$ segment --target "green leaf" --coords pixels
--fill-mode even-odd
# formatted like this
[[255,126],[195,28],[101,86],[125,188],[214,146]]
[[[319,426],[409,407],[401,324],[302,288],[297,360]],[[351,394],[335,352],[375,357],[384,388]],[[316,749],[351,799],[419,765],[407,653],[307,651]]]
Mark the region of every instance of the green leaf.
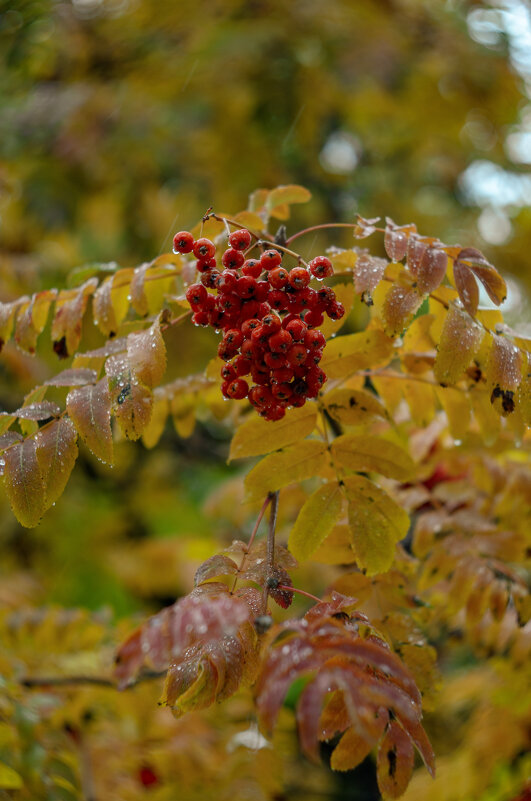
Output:
[[339,485],[335,482],[322,485],[307,499],[300,511],[290,535],[288,543],[289,549],[296,559],[301,560],[309,558],[318,548],[325,539],[341,514],[342,498]]
[[331,446],[332,457],[342,466],[355,471],[373,471],[400,481],[407,481],[415,474],[415,465],[408,453],[396,444],[380,437],[368,435],[356,435],[346,434],[335,439]]
[[269,492],[273,492],[287,485],[318,475],[326,464],[326,444],[315,440],[310,440],[297,444],[264,457],[250,472],[244,482],[249,500],[264,498]]
[[371,575],[388,571],[393,562],[395,551],[395,544],[407,535],[410,521],[406,512],[382,489],[373,482],[361,475],[344,479],[344,487],[348,502],[348,511],[353,543],[359,567]]
[[229,460],[265,454],[302,440],[314,430],[317,413],[315,404],[307,403],[303,407],[288,410],[284,418],[274,422],[266,421],[253,414],[252,418],[243,423],[236,431],[232,440],[229,455]]
[[4,473],[4,484],[11,507],[18,521],[25,527],[33,527],[37,525],[45,510],[45,491],[43,478],[36,454],[36,443],[34,438],[28,438],[13,445],[4,452],[3,457],[5,462]]
[[0,762],[0,788],[7,790],[17,790],[23,788],[23,781],[21,776],[14,769],[2,762]]

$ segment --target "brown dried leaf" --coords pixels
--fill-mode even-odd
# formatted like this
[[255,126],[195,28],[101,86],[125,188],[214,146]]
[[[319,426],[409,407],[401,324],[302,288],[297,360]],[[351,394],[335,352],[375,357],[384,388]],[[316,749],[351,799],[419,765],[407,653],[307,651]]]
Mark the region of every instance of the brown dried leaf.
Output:
[[455,283],[461,302],[470,315],[475,316],[478,307],[479,299],[479,293],[477,284],[473,274],[469,268],[462,262],[455,260],[453,270]]
[[60,358],[65,358],[76,352],[81,338],[83,317],[87,306],[89,296],[94,292],[98,285],[98,279],[92,278],[75,290],[69,289],[61,290],[56,300],[54,317],[52,323],[51,335],[53,343],[53,349]]
[[379,222],[380,218],[364,219],[359,213],[356,217],[356,224],[354,228],[354,234],[355,238],[360,239],[367,237],[377,230],[376,225]]
[[405,792],[412,775],[414,763],[414,750],[411,741],[400,725],[395,721],[391,721],[378,749],[377,766],[377,778],[378,786],[384,798],[398,798]]
[[44,382],[45,386],[64,387],[82,386],[90,383],[95,383],[97,379],[97,375],[96,371],[88,368],[70,368],[63,371]]
[[42,402],[31,403],[20,408],[13,413],[20,419],[35,421],[40,421],[45,420],[51,417],[56,417],[60,415],[61,411],[60,407],[56,404],[50,401],[40,401]]
[[136,379],[150,388],[157,386],[161,381],[166,369],[166,350],[160,327],[160,315],[150,328],[138,333],[130,333],[127,339],[127,354],[132,372]]
[[126,355],[113,355],[106,360],[105,368],[109,384],[109,390],[113,412],[124,435],[131,440],[136,440],[141,436],[150,419],[153,403],[153,394],[147,386],[137,379],[133,372],[131,363]]
[[417,272],[417,286],[419,291],[423,294],[428,294],[437,288],[441,283],[444,278],[448,264],[448,257],[444,250],[434,247],[428,247],[423,254]]
[[394,226],[395,225],[388,222],[386,227],[384,239],[384,246],[387,254],[392,262],[400,262],[404,257],[406,255],[408,238],[407,233],[403,230]]
[[77,432],[71,420],[67,417],[63,417],[40,429],[36,437],[37,449],[37,460],[41,470],[45,487],[46,508],[50,507],[62,494],[70,476],[78,454],[78,449],[76,444]]
[[67,413],[87,446],[102,461],[112,465],[113,459],[113,446],[110,420],[111,416],[111,399],[106,378],[104,377],[95,385],[88,385],[71,390],[66,399]]
[[52,290],[44,290],[33,295],[29,301],[21,306],[16,320],[15,331],[15,340],[17,344],[21,349],[33,354],[35,353],[37,338],[44,328],[48,317],[49,308],[58,291],[54,289]]
[[222,554],[216,554],[208,559],[200,565],[195,574],[194,581],[194,586],[197,586],[205,581],[222,576],[235,575],[238,571],[238,565],[230,558]]

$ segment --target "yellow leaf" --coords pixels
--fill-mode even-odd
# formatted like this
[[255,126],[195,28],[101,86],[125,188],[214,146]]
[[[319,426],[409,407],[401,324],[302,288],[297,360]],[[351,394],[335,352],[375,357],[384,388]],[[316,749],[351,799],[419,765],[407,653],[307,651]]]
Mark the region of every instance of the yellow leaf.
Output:
[[102,461],[112,465],[113,459],[113,445],[110,421],[111,413],[111,400],[106,376],[95,385],[88,385],[71,390],[67,397],[66,404],[68,414],[85,443],[94,454]]
[[340,489],[338,483],[326,483],[320,487],[306,500],[299,513],[289,538],[288,545],[289,549],[296,559],[301,560],[309,558],[321,544],[336,522],[341,512],[342,500]]
[[102,332],[107,336],[115,335],[128,310],[130,287],[134,272],[133,268],[125,268],[118,271],[106,279],[95,292],[93,298],[93,314],[95,322]]
[[341,771],[347,771],[353,769],[362,762],[372,749],[372,744],[358,734],[354,728],[350,727],[342,737],[331,756],[330,766],[332,770]]
[[271,212],[277,206],[285,204],[303,203],[308,202],[311,198],[311,194],[309,190],[304,187],[297,185],[285,185],[277,187],[269,192],[266,203],[268,211]]
[[486,445],[492,445],[497,441],[500,430],[500,418],[490,402],[490,394],[479,389],[470,392],[470,400],[474,416],[477,422],[482,438]]
[[14,769],[2,762],[0,762],[0,788],[7,790],[17,790],[23,787],[23,781],[21,776]]
[[352,539],[349,526],[345,523],[336,524],[313,555],[313,559],[324,564],[338,565],[339,564],[352,564],[355,560],[355,556],[352,544]]
[[149,449],[153,448],[158,442],[164,430],[169,411],[169,403],[167,398],[157,389],[154,394],[154,402],[151,417],[149,422],[142,434],[142,441],[145,447]]
[[435,400],[434,387],[428,383],[417,380],[402,381],[402,388],[404,396],[409,406],[412,418],[417,426],[424,428],[430,423],[435,414]]
[[414,475],[415,466],[409,454],[399,446],[394,443],[377,436],[345,434],[336,438],[331,446],[331,452],[334,460],[344,467],[357,471],[369,470],[400,481],[406,481]]
[[361,476],[346,477],[344,481],[345,492],[348,500],[348,511],[353,543],[358,564],[369,576],[387,571],[393,563],[395,552],[395,544],[406,536],[409,529],[409,518],[406,512],[383,490],[371,481]]
[[264,498],[269,492],[273,492],[287,485],[318,475],[326,465],[326,444],[315,440],[310,440],[291,446],[265,457],[250,471],[245,480],[245,484],[248,500]]
[[14,444],[3,453],[3,458],[5,462],[4,471],[4,484],[11,507],[18,521],[25,527],[33,527],[37,525],[45,510],[45,494],[43,478],[36,454],[36,443],[33,437]]
[[458,390],[450,387],[446,388],[439,387],[436,391],[440,402],[446,414],[448,421],[448,426],[453,439],[462,440],[468,431],[470,423],[470,402],[467,393]]
[[382,312],[386,333],[392,336],[398,336],[406,328],[423,301],[423,296],[413,287],[394,284],[387,292],[383,303]]
[[301,441],[312,432],[315,426],[317,413],[315,404],[307,403],[304,407],[288,410],[284,418],[274,422],[266,421],[253,414],[252,418],[243,423],[236,431],[232,440],[229,455],[229,460],[266,454],[295,442]]
[[139,438],[150,420],[153,402],[153,396],[151,390],[134,376],[131,363],[126,356],[118,354],[110,357],[106,360],[105,368],[109,382],[109,388],[114,414],[122,432],[128,439],[135,440]]
[[336,389],[326,395],[323,399],[323,403],[328,413],[339,422],[346,425],[358,425],[368,421],[372,417],[377,416],[387,419],[388,415],[384,407],[374,395],[364,390],[346,389]]
[[482,339],[482,328],[464,311],[451,304],[443,325],[434,367],[435,380],[444,385],[452,385],[458,381],[480,347]]
[[325,372],[329,379],[341,378],[357,371],[386,365],[390,360],[393,354],[393,340],[379,329],[371,329],[364,332],[337,337],[326,344],[320,366]]
[[373,376],[371,380],[385,406],[391,415],[395,412],[402,399],[402,380],[392,377],[386,376],[384,372],[381,376]]

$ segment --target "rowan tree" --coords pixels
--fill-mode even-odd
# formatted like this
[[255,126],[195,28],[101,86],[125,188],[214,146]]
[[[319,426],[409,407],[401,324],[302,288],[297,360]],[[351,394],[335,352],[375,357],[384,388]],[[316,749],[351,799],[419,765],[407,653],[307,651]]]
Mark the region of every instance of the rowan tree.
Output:
[[[151,477],[136,458],[128,474],[128,439],[155,453],[171,417],[177,438],[186,443],[197,425],[209,432],[209,446],[238,467],[215,484],[202,510],[208,540],[139,542],[135,555],[119,549],[112,557],[125,579],[168,601],[139,619],[25,603],[39,594],[15,577],[5,585],[2,610],[0,788],[21,798],[176,798],[278,798],[302,792],[307,799],[334,792],[335,774],[344,775],[352,798],[432,798],[459,775],[461,798],[514,798],[524,792],[530,714],[524,670],[530,647],[528,573],[530,512],[529,435],[531,416],[530,338],[506,326],[499,308],[507,295],[504,279],[479,250],[420,233],[414,224],[359,217],[352,223],[323,222],[318,228],[350,228],[353,246],[310,254],[303,245],[315,229],[289,230],[290,207],[311,199],[306,188],[291,185],[252,192],[247,209],[229,216],[209,209],[193,230],[175,232],[173,251],[135,268],[95,264],[73,272],[69,288],[48,288],[0,305],[0,338],[11,367],[27,363],[18,354],[44,349],[65,367],[42,375],[18,408],[0,413],[1,466],[6,497],[17,520],[39,539],[39,523],[62,498],[78,456],[93,466],[115,464],[143,503],[157,505],[157,480],[175,481],[163,461]],[[76,557],[82,561],[112,532],[100,531],[83,495],[70,526],[91,519],[89,549]],[[197,337],[209,342],[210,361],[174,379],[175,369],[195,361],[185,353]],[[480,285],[493,308],[479,306]],[[441,775],[432,786],[438,761]]]

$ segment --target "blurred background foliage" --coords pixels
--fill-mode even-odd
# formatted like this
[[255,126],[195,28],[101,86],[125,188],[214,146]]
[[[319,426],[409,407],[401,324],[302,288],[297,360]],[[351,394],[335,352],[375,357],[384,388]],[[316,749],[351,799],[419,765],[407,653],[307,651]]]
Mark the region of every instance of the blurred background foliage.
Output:
[[[415,221],[421,233],[481,248],[509,281],[508,323],[520,324],[529,312],[531,221],[531,12],[524,0],[477,2],[462,0],[182,0],[0,0],[0,301],[44,288],[65,286],[70,270],[85,263],[115,261],[121,266],[134,266],[168,250],[175,230],[192,227],[210,205],[223,214],[243,210],[253,189],[295,182],[311,189],[313,202],[294,209],[289,231],[321,222],[352,221],[355,214],[390,216],[399,224]],[[231,429],[221,420],[202,423],[184,440],[168,429],[154,452],[125,440],[117,449],[117,464],[111,471],[83,449],[66,494],[35,531],[22,529],[14,519],[3,494],[0,500],[0,603],[7,609],[43,604],[111,610],[117,616],[155,611],[190,589],[195,566],[213,552],[215,542],[247,537],[256,509],[242,506],[238,468],[225,464]],[[29,390],[61,367],[48,344],[32,359],[9,344],[0,357],[0,406],[15,409]],[[168,379],[201,370],[213,352],[214,336],[188,327],[172,332],[174,358]],[[303,256],[315,255],[331,243],[351,247],[351,233],[301,239]],[[308,568],[300,583],[321,593],[330,578],[321,564],[317,576]],[[86,348],[100,344],[92,328],[83,342]],[[336,797],[347,798],[346,783]]]

